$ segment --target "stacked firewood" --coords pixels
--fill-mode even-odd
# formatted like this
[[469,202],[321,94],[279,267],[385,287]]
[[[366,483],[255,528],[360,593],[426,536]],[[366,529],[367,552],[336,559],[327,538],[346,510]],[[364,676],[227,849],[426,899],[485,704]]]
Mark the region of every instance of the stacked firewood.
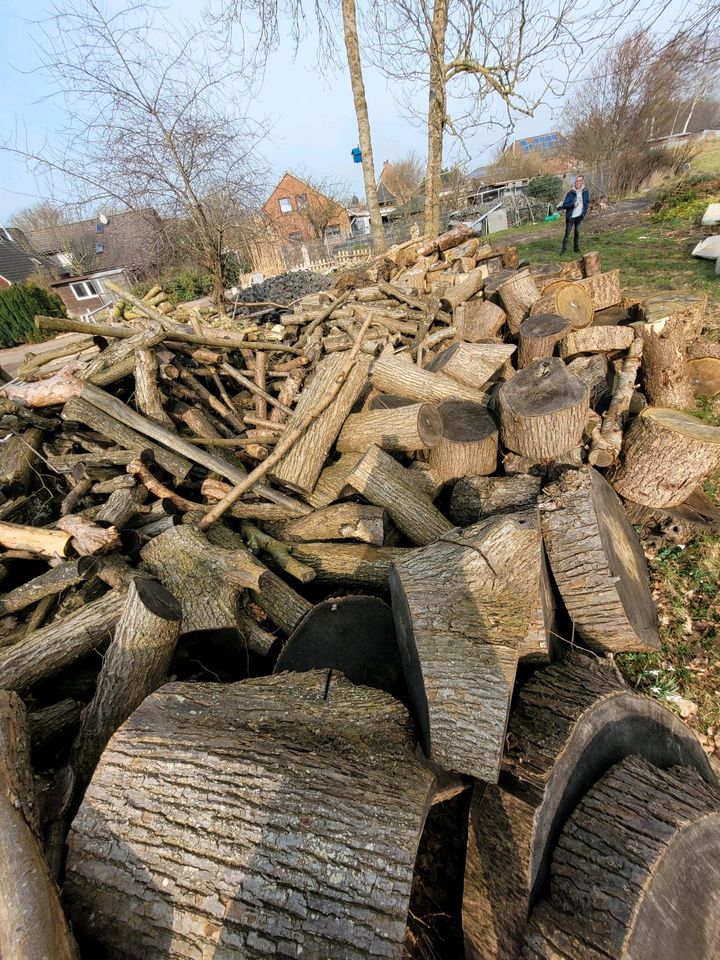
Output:
[[[211,956],[341,958],[424,956],[491,958],[687,958],[710,960],[719,951],[717,909],[720,800],[714,775],[697,739],[670,711],[630,690],[613,668],[612,653],[659,649],[658,623],[642,547],[632,524],[712,526],[718,518],[701,485],[720,465],[720,432],[691,413],[712,378],[713,344],[703,345],[704,296],[624,296],[618,271],[602,272],[597,253],[557,268],[522,266],[513,247],[496,248],[460,228],[399,246],[334,287],[225,330],[181,321],[153,289],[143,300],[121,290],[122,314],[97,323],[38,317],[39,329],[81,332],[84,338],[27,359],[2,391],[0,542],[5,593],[0,601],[0,948],[3,957],[78,956],[127,958]],[[430,869],[432,849],[455,848],[454,880]],[[440,933],[431,918],[450,918]]]

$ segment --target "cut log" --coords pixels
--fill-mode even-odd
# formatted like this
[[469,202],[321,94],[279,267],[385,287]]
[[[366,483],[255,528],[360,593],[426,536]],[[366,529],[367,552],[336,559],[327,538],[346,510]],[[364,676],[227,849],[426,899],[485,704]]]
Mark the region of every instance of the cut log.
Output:
[[425,754],[444,768],[492,782],[497,781],[518,656],[535,605],[540,581],[541,541],[535,512],[489,518],[467,528],[452,531],[425,549],[411,551],[392,568],[390,575],[393,609],[409,697]]
[[[662,704],[629,689],[612,663],[575,655],[566,665],[552,665],[537,671],[519,690],[509,723],[500,785],[477,785],[471,805],[463,904],[463,929],[468,960],[519,960],[528,914],[549,887],[551,859],[561,828],[584,794],[612,765],[631,753],[641,753],[657,766],[666,767],[679,763],[696,769],[709,784],[715,779],[699,742],[690,729]],[[573,960],[585,955],[572,953]]]
[[593,326],[568,332],[559,343],[559,354],[562,359],[568,360],[582,354],[593,353],[613,353],[628,350],[636,336],[632,328],[625,326]]
[[58,528],[71,536],[74,549],[82,555],[105,554],[114,552],[120,549],[122,545],[118,529],[111,525],[107,527],[94,522],[82,516],[62,516],[57,522]]
[[0,597],[0,616],[17,612],[47,597],[55,596],[65,590],[83,582],[94,576],[99,566],[98,561],[90,557],[83,557],[78,560],[73,560],[60,563]]
[[182,632],[237,630],[237,605],[239,596],[244,589],[263,589],[269,579],[269,572],[243,545],[231,550],[215,546],[200,532],[186,525],[171,528],[150,541],[141,551],[142,558],[161,582],[178,600],[182,608]]
[[488,275],[488,268],[484,264],[461,276],[460,282],[453,287],[449,288],[441,298],[441,309],[451,313],[461,304],[469,300],[482,290],[485,279]]
[[[345,420],[360,394],[367,381],[369,358],[359,357],[351,369],[335,400],[309,427],[272,472],[276,480],[302,493],[308,493],[314,489],[331,448],[336,439]],[[345,354],[335,354],[327,357],[319,363],[312,381],[305,388],[292,415],[288,420],[286,429],[290,431],[302,422],[307,413],[314,408],[331,387],[346,364]]]
[[[406,710],[385,692],[357,686],[326,670],[254,679],[238,684],[169,684],[150,697],[116,734],[102,758],[71,831],[64,893],[72,921],[95,955],[166,960],[169,942],[186,942],[195,953],[253,956],[276,955],[278,946],[297,955],[335,960],[400,957],[417,848],[434,787],[434,776],[416,757]],[[176,883],[178,860],[196,865]]]
[[576,447],[580,443],[587,420],[589,405],[589,392],[585,384],[570,372],[559,358],[550,358],[535,361],[502,386],[498,394],[502,443],[510,450],[526,458],[535,459],[554,459]]
[[24,406],[38,408],[65,403],[70,398],[78,395],[82,386],[81,381],[74,376],[83,365],[80,361],[73,361],[51,376],[39,381],[27,383],[20,381],[12,381],[0,387],[0,394]]
[[393,354],[391,350],[385,350],[375,361],[371,372],[373,386],[381,392],[397,395],[419,402],[441,401],[447,399],[465,399],[483,403],[487,402],[486,395],[477,389],[473,389],[440,372],[433,373],[412,363],[407,354]]
[[471,299],[455,308],[453,315],[453,323],[458,337],[463,341],[471,343],[477,343],[496,337],[506,320],[506,315],[503,309],[489,300]]
[[28,725],[32,750],[37,753],[70,731],[79,724],[82,706],[78,701],[71,699],[66,699],[28,713]]
[[643,322],[654,323],[667,319],[675,319],[679,321],[684,329],[684,338],[688,343],[697,339],[701,334],[703,330],[708,299],[707,294],[695,293],[679,293],[674,292],[653,296],[640,300],[637,306],[639,317]]
[[543,314],[539,313],[523,321],[519,328],[518,349],[518,367],[523,368],[530,365],[535,360],[554,356],[556,342],[560,341],[570,328],[570,324],[567,319],[553,314]]
[[593,355],[579,356],[567,364],[568,370],[585,384],[588,388],[590,396],[590,404],[593,409],[605,405],[609,400],[611,396],[610,374],[608,360],[604,354],[595,354]]
[[713,960],[720,954],[720,928],[716,922],[720,905],[720,795],[693,770],[677,766],[663,772],[640,756],[630,756],[615,766],[586,794],[565,825],[553,857],[550,899],[536,908],[530,920],[523,956],[526,960],[555,960],[559,955],[586,958],[606,957],[612,960],[673,960],[683,956],[697,960]]
[[386,511],[380,507],[357,503],[333,504],[285,524],[283,531],[283,538],[290,541],[316,541],[322,538],[329,541],[340,540],[356,540],[377,546],[383,546],[388,530],[388,517]]
[[711,358],[720,359],[720,342],[709,341],[704,339],[694,341],[687,345],[687,355],[688,359],[696,359]]
[[703,396],[714,397],[720,394],[720,357],[707,357],[688,360],[686,369],[695,397]]
[[316,582],[350,586],[356,588],[372,588],[389,589],[389,570],[392,565],[406,554],[408,548],[390,547],[375,547],[370,545],[332,542],[295,543],[293,550],[296,557],[316,571]]
[[531,307],[540,299],[540,293],[533,277],[526,270],[512,275],[498,287],[498,292],[506,312],[508,328],[512,334],[516,334],[519,330],[520,325],[530,314]]
[[143,348],[138,350],[135,356],[135,378],[136,402],[139,409],[146,417],[167,428],[174,429],[174,424],[165,411],[163,405],[163,398],[157,384],[158,366],[158,361],[153,351],[147,348]]
[[303,672],[314,669],[329,669],[338,671],[354,684],[371,687],[386,691],[398,699],[403,699],[405,690],[402,668],[392,612],[388,605],[376,597],[346,596],[325,601],[314,606],[289,638],[278,659],[273,672]]
[[515,512],[535,505],[540,493],[542,482],[539,476],[520,475],[508,477],[493,477],[468,475],[458,480],[453,489],[449,511],[451,521],[459,526],[467,526],[493,515]]
[[33,427],[20,433],[6,436],[0,446],[0,492],[8,497],[16,497],[26,493],[31,486],[35,473],[39,450],[45,434],[41,429]]
[[461,384],[480,390],[492,379],[515,352],[516,348],[513,344],[490,343],[475,344],[463,343],[455,343],[435,356],[426,364],[425,369],[434,372],[441,372]]
[[601,264],[600,253],[596,251],[592,251],[585,254],[581,257],[581,266],[583,274],[585,278],[593,277],[601,273]]
[[620,285],[620,272],[618,268],[604,273],[596,273],[589,275],[584,279],[576,281],[577,286],[582,287],[590,296],[594,311],[600,311],[621,304],[622,299]]
[[71,541],[71,535],[61,530],[53,530],[18,524],[4,521],[0,521],[0,546],[6,550],[19,550],[51,559],[61,558],[67,555]]
[[628,323],[630,319],[628,310],[621,305],[618,305],[601,311],[596,311],[594,316],[593,323],[594,326],[608,326],[623,325]]
[[594,466],[607,467],[613,464],[619,456],[622,444],[624,422],[628,412],[635,388],[636,379],[642,356],[643,342],[641,338],[636,338],[631,345],[627,355],[616,378],[609,408],[603,416],[600,429],[593,431],[591,447],[588,456],[589,463]]
[[152,322],[131,337],[116,340],[88,363],[78,374],[78,379],[99,386],[106,386],[132,374],[136,368],[136,356],[143,351],[150,351],[165,338],[165,333],[159,323]]
[[580,287],[578,283],[567,281],[555,281],[550,292],[544,291],[543,296],[534,303],[530,311],[531,316],[542,314],[550,314],[562,317],[568,321],[572,329],[579,329],[591,326],[593,319],[593,304],[589,293]]
[[135,578],[130,584],[121,616],[116,627],[114,637],[105,653],[93,698],[83,711],[81,725],[72,748],[70,761],[75,773],[77,791],[83,792],[109,739],[141,703],[164,682],[178,639],[182,614],[181,606],[172,594],[156,582],[143,578]]
[[694,395],[686,364],[686,349],[685,328],[681,319],[669,317],[652,323],[636,324],[635,328],[643,340],[643,360],[641,372],[644,392],[650,405],[662,407],[675,407],[681,409],[692,409],[694,405]]
[[644,506],[666,507],[684,503],[704,479],[720,466],[720,427],[711,426],[690,415],[676,410],[648,407],[635,419],[625,433],[620,462],[609,471],[608,478],[620,495]]
[[430,451],[429,468],[438,482],[444,484],[457,480],[467,475],[484,475],[494,473],[497,466],[498,440],[498,427],[496,421],[484,406],[468,401],[446,400],[437,407],[442,424],[442,440]]
[[387,453],[376,446],[372,446],[362,458],[348,478],[349,485],[373,504],[386,510],[395,524],[413,544],[422,545],[430,543],[451,530],[452,526],[435,507],[429,497],[422,493],[417,480],[410,471],[403,467]]
[[34,632],[13,646],[0,650],[0,688],[16,690],[23,690],[40,680],[53,675],[93,650],[102,649],[110,640],[124,603],[124,594],[119,591],[111,591],[104,596],[86,604],[77,611]]
[[79,954],[68,928],[60,902],[58,890],[52,878],[37,835],[37,817],[33,801],[34,788],[30,760],[25,709],[17,694],[0,690],[0,868],[3,880],[0,886],[0,955],[9,960],[78,960]]
[[394,451],[415,451],[434,447],[442,437],[443,423],[435,405],[420,403],[389,409],[370,410],[350,415],[345,421],[336,443],[336,448],[340,453],[353,452],[364,452],[374,443],[385,450]]
[[660,649],[656,608],[651,593],[643,550],[618,497],[601,475],[591,468],[566,471],[558,481],[545,488],[540,503],[544,543],[554,578],[579,638],[591,649],[604,652],[643,651]]

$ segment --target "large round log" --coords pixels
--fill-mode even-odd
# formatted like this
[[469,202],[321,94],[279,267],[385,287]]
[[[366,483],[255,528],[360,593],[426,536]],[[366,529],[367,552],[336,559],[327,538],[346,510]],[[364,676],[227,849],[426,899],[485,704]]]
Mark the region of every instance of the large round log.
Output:
[[540,313],[524,320],[519,329],[518,368],[524,368],[537,359],[553,356],[556,343],[560,340],[570,328],[569,320],[554,314],[544,314]]
[[497,779],[518,655],[539,600],[542,557],[536,517],[534,511],[489,518],[467,528],[454,530],[424,549],[411,551],[390,570],[393,609],[409,695],[425,752],[442,767],[490,781]]
[[426,364],[425,369],[434,372],[441,372],[461,384],[480,390],[495,376],[516,350],[515,345],[499,343],[484,343],[478,344],[456,343],[435,356]]
[[498,427],[494,418],[483,405],[467,401],[456,401],[448,400],[437,406],[442,422],[442,440],[431,450],[428,463],[432,472],[440,483],[444,484],[468,475],[485,475],[494,473],[497,467]]
[[720,357],[705,357],[703,358],[691,359],[687,361],[687,372],[695,397],[704,396],[714,397],[720,394]]
[[434,405],[425,403],[398,406],[393,409],[382,409],[370,410],[350,415],[345,421],[336,443],[336,449],[341,453],[358,451],[365,452],[373,443],[388,451],[415,451],[434,447],[442,437],[442,421]]
[[507,315],[507,324],[511,333],[517,333],[522,322],[530,313],[531,308],[540,298],[540,293],[533,277],[526,271],[521,271],[514,274],[504,281],[498,288],[498,293],[501,299]]
[[663,407],[675,407],[679,409],[691,409],[694,405],[694,394],[686,365],[686,343],[685,328],[682,321],[676,317],[661,318],[653,323],[637,324],[636,328],[643,340],[643,358],[641,370],[641,377],[646,397],[651,405]]
[[594,960],[601,957],[611,960],[715,960],[720,954],[720,794],[691,769],[679,766],[662,771],[640,756],[629,756],[610,770],[583,798],[562,831],[552,860],[551,898],[537,907],[531,918],[523,954],[524,960],[555,960],[560,957]]
[[699,487],[707,476],[720,466],[720,428],[711,426],[681,411],[648,406],[632,423],[624,436],[620,462],[609,471],[607,478],[623,497],[646,506],[663,507],[681,504]]
[[648,323],[654,323],[666,319],[676,319],[680,321],[684,329],[684,334],[686,341],[691,342],[697,339],[701,334],[703,329],[708,299],[708,295],[700,293],[679,293],[675,291],[643,298],[637,301],[637,311],[641,320]]
[[549,888],[551,856],[563,825],[584,794],[613,765],[632,753],[640,753],[657,766],[665,768],[680,763],[693,768],[710,784],[715,779],[702,747],[690,729],[657,701],[631,691],[610,662],[575,655],[566,665],[551,665],[538,671],[520,688],[508,727],[501,785],[476,786],[471,807],[463,907],[463,926],[468,960],[518,960],[529,913]]
[[90,955],[142,960],[221,955],[254,958],[289,955],[340,960],[400,958],[417,848],[433,787],[433,774],[416,758],[406,709],[386,693],[354,684],[325,670],[265,677],[231,685],[170,683],[146,700],[114,736],[103,755],[71,830],[64,895],[68,911]]
[[540,501],[543,537],[553,576],[579,638],[593,650],[612,652],[653,650],[659,648],[657,613],[650,589],[645,558],[638,538],[628,520],[621,502],[611,487],[597,471],[589,467],[578,470],[568,470],[554,483],[546,487]]
[[567,320],[573,330],[589,326],[593,319],[593,304],[589,293],[577,283],[569,281],[555,281],[549,291],[543,291],[543,296],[536,301],[530,309],[531,316],[542,314],[551,314],[560,316]]
[[476,343],[495,337],[499,332],[506,320],[506,314],[498,305],[488,300],[471,299],[455,308],[452,320],[457,335],[463,342]]
[[498,394],[502,442],[509,450],[531,459],[553,459],[579,445],[586,424],[589,407],[589,391],[586,385],[570,372],[559,358],[550,358],[535,361],[502,386]]
[[620,305],[622,299],[620,283],[620,272],[618,268],[607,272],[588,275],[583,279],[577,281],[577,285],[581,287],[590,295],[594,312]]

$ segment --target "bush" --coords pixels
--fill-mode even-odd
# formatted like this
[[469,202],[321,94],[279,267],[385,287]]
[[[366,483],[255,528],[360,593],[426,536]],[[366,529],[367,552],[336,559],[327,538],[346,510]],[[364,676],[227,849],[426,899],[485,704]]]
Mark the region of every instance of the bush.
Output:
[[205,296],[212,292],[213,284],[211,275],[203,272],[187,269],[161,279],[160,284],[167,294],[170,301],[175,304],[185,303]]
[[3,348],[13,346],[17,344],[39,342],[48,337],[34,327],[34,317],[39,314],[50,316],[65,317],[66,313],[64,305],[58,296],[36,285],[16,285],[0,290],[0,344]]
[[709,175],[686,178],[659,192],[653,208],[653,220],[659,220],[678,219],[689,220],[695,223],[699,223],[704,213],[708,203],[720,201],[720,177]]
[[533,178],[529,183],[527,189],[527,195],[546,201],[554,206],[564,197],[564,190],[562,178],[558,176],[548,175],[542,175]]

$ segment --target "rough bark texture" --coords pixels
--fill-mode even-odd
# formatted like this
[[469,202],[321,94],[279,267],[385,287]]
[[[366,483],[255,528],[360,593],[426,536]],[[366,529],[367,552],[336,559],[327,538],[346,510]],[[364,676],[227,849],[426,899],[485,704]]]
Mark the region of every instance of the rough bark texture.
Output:
[[509,723],[500,786],[475,787],[471,809],[463,908],[463,926],[468,960],[518,960],[529,911],[548,890],[552,853],[563,825],[583,795],[611,766],[633,752],[640,752],[655,764],[664,767],[679,763],[694,767],[710,784],[715,780],[702,747],[687,726],[655,700],[631,692],[611,662],[574,655],[567,664],[544,667],[521,686]]
[[362,544],[350,544],[327,542],[296,543],[293,548],[295,557],[316,570],[316,583],[331,583],[356,587],[378,587],[382,589],[389,589],[389,570],[392,565],[406,554],[408,548],[396,547],[378,547]]
[[643,550],[618,497],[608,483],[592,468],[566,471],[558,481],[545,488],[540,503],[544,543],[556,584],[580,639],[594,650],[616,652],[659,649],[657,614],[651,594]]
[[601,273],[601,261],[599,252],[595,251],[592,251],[585,254],[581,258],[581,266],[584,278],[587,278],[595,276]]
[[630,756],[618,763],[583,798],[562,831],[553,859],[550,900],[540,905],[531,917],[523,955],[526,960],[625,960],[676,960],[681,957],[714,960],[720,951],[720,866],[720,795],[693,770],[678,766],[662,771],[640,756]]
[[624,423],[633,397],[638,370],[642,360],[643,340],[636,337],[623,361],[614,383],[611,401],[607,411],[603,414],[601,427],[593,431],[591,448],[588,455],[588,462],[594,466],[607,467],[613,464],[619,456],[622,444]]
[[453,287],[449,288],[441,299],[441,308],[449,313],[453,312],[458,306],[471,298],[481,291],[485,280],[488,274],[488,267],[481,265],[462,275],[462,279]]
[[422,545],[433,542],[453,527],[435,507],[430,499],[420,490],[418,482],[414,475],[377,446],[372,446],[363,457],[348,478],[348,483],[370,502],[386,510],[395,524],[414,544]]
[[594,311],[600,311],[620,304],[622,299],[620,285],[620,270],[616,269],[603,273],[586,274],[585,279],[576,281],[576,284],[586,290],[590,297]]
[[676,293],[663,294],[650,297],[640,300],[637,304],[637,311],[641,320],[648,323],[654,323],[666,318],[679,320],[683,325],[686,342],[691,342],[697,339],[701,334],[703,329],[708,299],[707,294],[695,293]]
[[424,369],[434,372],[441,372],[461,384],[480,390],[492,379],[515,352],[515,346],[510,344],[492,343],[476,344],[456,343],[432,358]]
[[13,646],[0,651],[0,687],[6,689],[23,690],[40,680],[53,675],[94,649],[101,649],[110,641],[124,603],[124,593],[111,591],[99,599],[84,605],[81,609],[62,619],[34,632]]
[[627,350],[635,338],[635,333],[629,326],[592,326],[582,329],[569,332],[559,343],[559,356],[566,360],[571,359],[578,355],[588,353],[612,353]]
[[439,404],[438,411],[442,421],[442,440],[430,451],[429,466],[437,481],[442,484],[457,480],[468,475],[484,475],[494,473],[497,466],[498,438],[498,427],[496,421],[484,406],[468,401],[448,401]]
[[529,273],[522,272],[512,276],[499,286],[498,292],[506,312],[508,327],[511,333],[516,334],[519,330],[521,323],[529,316],[532,305],[540,299],[540,293],[534,279]]
[[387,694],[351,683],[325,670],[263,678],[233,685],[169,684],[149,698],[112,739],[98,767],[70,834],[65,896],[71,916],[82,936],[109,957],[137,960],[207,956],[275,957],[281,954],[341,960],[400,958],[417,847],[434,784],[431,772],[415,758],[406,710]]
[[608,478],[620,495],[644,506],[665,507],[683,503],[712,471],[720,467],[720,428],[710,426],[692,416],[676,410],[647,407],[632,423],[625,433],[620,462],[609,471]]
[[590,326],[593,319],[593,305],[590,295],[576,283],[568,281],[555,281],[550,288],[543,291],[543,296],[532,305],[530,312],[532,316],[543,314],[553,314],[567,319],[572,329],[578,329]]
[[357,540],[377,546],[383,546],[388,529],[388,515],[381,507],[357,503],[344,504],[334,504],[287,523],[283,531],[283,538],[292,541],[316,541],[322,538],[329,540]]
[[390,572],[393,607],[410,699],[426,754],[443,767],[492,782],[497,781],[519,649],[526,634],[540,584],[541,542],[534,512],[489,518],[467,528],[453,531],[423,550],[410,551]]
[[473,299],[458,306],[453,313],[453,323],[458,337],[463,341],[471,343],[478,343],[496,336],[499,332],[506,320],[506,315],[502,308],[488,300]]
[[[369,359],[361,357],[353,365],[336,399],[306,430],[273,471],[275,479],[303,493],[312,491],[315,486],[329,452],[339,433],[344,421],[358,398],[367,380]],[[307,413],[313,409],[332,386],[346,364],[346,355],[342,353],[328,356],[318,364],[314,377],[304,390],[292,415],[288,421],[286,429],[291,430],[302,422]]]
[[131,582],[114,636],[105,654],[93,698],[83,711],[81,725],[71,752],[71,763],[75,772],[77,786],[81,791],[88,782],[104,748],[112,735],[140,704],[163,683],[178,639],[182,614],[181,606],[173,596],[159,584],[143,578],[136,578]]
[[665,318],[652,324],[646,323],[636,327],[643,340],[642,382],[645,394],[650,404],[661,407],[673,407],[681,409],[692,409],[694,405],[694,394],[686,365],[686,348],[685,329],[681,320],[677,318]]
[[144,348],[138,350],[135,356],[135,367],[134,371],[136,399],[137,406],[143,414],[160,425],[174,429],[174,424],[163,408],[163,398],[157,384],[158,362],[155,354],[151,349]]
[[383,392],[396,395],[420,402],[437,401],[448,399],[465,399],[487,404],[487,396],[479,390],[460,383],[442,372],[433,373],[412,363],[406,354],[399,355],[387,350],[374,363],[372,371],[372,382],[374,387]]
[[429,40],[429,65],[427,139],[427,161],[425,183],[425,214],[424,233],[433,239],[440,233],[442,170],[443,142],[447,111],[446,107],[447,101],[445,64],[446,34],[448,24],[449,8],[448,0],[433,0],[431,30]]
[[352,492],[347,483],[347,478],[362,457],[361,451],[342,455],[339,460],[323,469],[313,491],[304,496],[308,503],[317,508],[329,506],[337,500],[347,491],[348,495]]
[[433,404],[409,404],[400,408],[372,410],[350,415],[345,421],[336,443],[336,449],[342,453],[357,451],[365,451],[374,443],[385,450],[394,451],[415,451],[434,447],[441,440],[443,427],[441,417]]
[[82,558],[61,563],[3,595],[0,599],[0,614],[4,615],[22,610],[28,606],[50,596],[54,596],[71,587],[83,582],[95,574],[98,564],[94,559]]
[[535,360],[553,356],[557,342],[561,339],[570,328],[569,320],[554,314],[539,313],[523,321],[519,328],[518,367],[523,369]]
[[542,482],[539,476],[520,475],[508,477],[474,476],[469,475],[458,480],[453,489],[449,512],[451,521],[460,526],[467,526],[491,515],[514,512],[535,505],[540,493]]
[[78,960],[78,952],[66,923],[56,886],[52,878],[37,836],[37,816],[34,805],[34,787],[30,762],[26,719],[24,705],[16,694],[3,690],[0,694],[0,868],[2,879],[0,883],[0,955],[7,960]]
[[559,456],[579,445],[587,420],[589,405],[589,392],[586,386],[566,368],[565,364],[557,357],[535,361],[502,386],[499,392],[499,405],[502,443],[511,451],[531,459],[551,459]]
[[69,698],[33,711],[28,714],[28,725],[32,749],[37,752],[46,746],[74,726],[79,723],[82,707],[78,701]]
[[7,435],[0,447],[0,491],[7,496],[17,496],[25,493],[29,488],[33,478],[38,452],[44,436],[43,431],[36,427],[32,427],[20,433]]

